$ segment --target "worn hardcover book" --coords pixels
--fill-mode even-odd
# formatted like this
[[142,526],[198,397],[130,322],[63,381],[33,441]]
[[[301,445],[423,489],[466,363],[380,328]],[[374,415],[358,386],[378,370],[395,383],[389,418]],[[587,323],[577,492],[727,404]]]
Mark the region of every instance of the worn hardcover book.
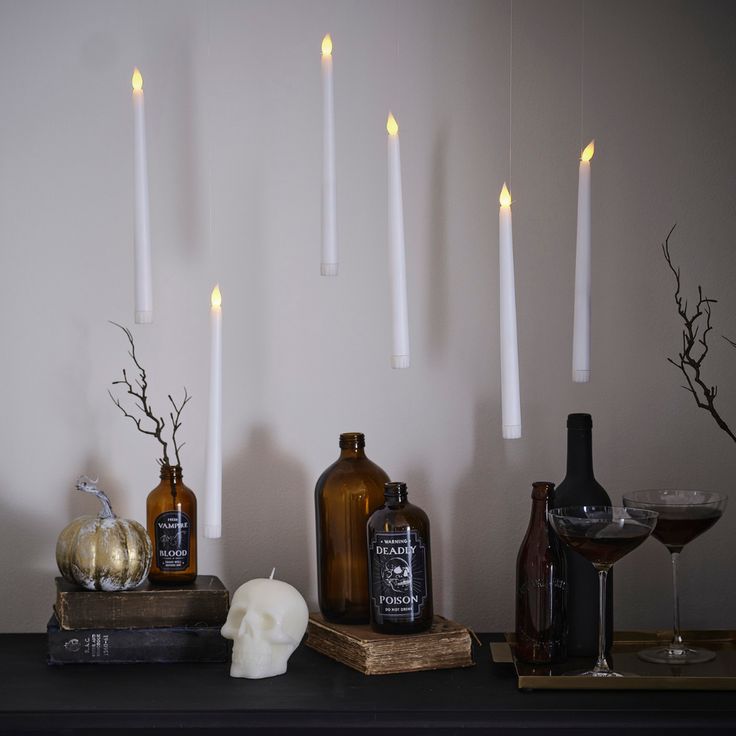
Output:
[[96,663],[183,662],[223,662],[229,659],[229,642],[220,635],[220,627],[183,627],[136,629],[91,629],[65,630],[60,628],[57,616],[53,615],[47,624],[48,664]]
[[309,620],[306,645],[367,675],[396,673],[473,666],[471,632],[461,625],[436,615],[431,628],[425,632],[409,635],[391,635],[375,633],[368,625],[342,625],[328,622],[318,613],[311,613]]
[[56,578],[57,595],[54,607],[61,629],[104,629],[221,626],[226,620],[229,604],[229,592],[216,576],[200,575],[191,584],[175,586],[155,586],[147,582],[135,589],[117,592],[89,591],[68,582],[62,578]]

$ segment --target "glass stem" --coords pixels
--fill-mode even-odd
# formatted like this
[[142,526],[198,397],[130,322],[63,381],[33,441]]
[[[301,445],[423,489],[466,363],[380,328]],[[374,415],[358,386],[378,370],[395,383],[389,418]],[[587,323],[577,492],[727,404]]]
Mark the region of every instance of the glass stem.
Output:
[[679,551],[671,551],[673,589],[673,639],[671,643],[670,648],[674,650],[680,650],[684,649],[684,642],[680,630],[679,592],[678,585],[678,575],[679,559],[680,555]]
[[597,569],[598,574],[599,588],[599,619],[598,642],[598,656],[596,664],[593,670],[594,674],[611,672],[605,656],[606,611],[606,589],[608,568]]

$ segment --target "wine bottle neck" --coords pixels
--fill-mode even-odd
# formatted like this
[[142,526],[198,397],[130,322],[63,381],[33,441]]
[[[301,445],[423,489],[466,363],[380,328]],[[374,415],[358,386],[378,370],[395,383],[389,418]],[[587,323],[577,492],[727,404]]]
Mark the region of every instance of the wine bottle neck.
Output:
[[567,477],[587,478],[592,479],[594,476],[593,471],[592,448],[592,432],[588,430],[569,429],[568,434],[567,467]]

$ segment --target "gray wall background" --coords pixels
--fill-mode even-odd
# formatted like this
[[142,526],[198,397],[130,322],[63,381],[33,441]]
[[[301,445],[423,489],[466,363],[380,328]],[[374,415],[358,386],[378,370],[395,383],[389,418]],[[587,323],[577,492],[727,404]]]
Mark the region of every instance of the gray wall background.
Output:
[[[581,132],[581,2],[515,0],[513,8],[512,160],[509,176],[509,2],[423,1],[9,2],[0,3],[0,324],[3,353],[0,386],[0,553],[3,588],[0,631],[41,631],[52,610],[56,535],[75,516],[97,510],[72,487],[79,473],[98,474],[119,515],[145,520],[145,497],[157,481],[157,446],[120,415],[105,393],[126,362],[124,338],[107,320],[132,324],[133,229],[131,71],[138,64],[145,78],[154,262],[155,324],[133,328],[157,406],[185,384],[194,398],[183,417],[185,479],[195,491],[203,489],[207,404],[209,291],[220,280],[224,314],[224,537],[200,542],[200,572],[219,574],[230,589],[273,568],[316,605],[313,493],[315,478],[336,456],[340,431],[365,431],[368,454],[408,488],[432,518],[436,609],[481,631],[512,627],[515,555],[527,524],[531,481],[564,476],[566,413],[592,412],[596,474],[617,503],[626,489],[674,485],[732,491],[735,445],[682,389],[678,372],[664,360],[680,345],[672,282],[658,246],[676,221],[672,250],[691,296],[699,283],[715,298],[711,352],[704,367],[725,415],[736,423],[736,354],[720,333],[736,337],[734,171],[734,3],[725,2],[585,2],[584,118]],[[497,279],[497,193],[508,178],[512,190],[524,437],[516,442],[501,440]],[[736,596],[732,546],[736,507],[683,554],[683,622],[686,627],[733,627]],[[411,370],[391,371],[386,236],[386,113],[393,109],[401,129],[412,360]],[[578,147],[593,137],[593,378],[589,385],[572,385],[570,374]],[[327,30],[334,37],[340,276],[331,280],[319,277],[321,136],[320,40]],[[670,622],[670,569],[665,549],[651,540],[616,568],[616,625],[620,628],[668,627]]]

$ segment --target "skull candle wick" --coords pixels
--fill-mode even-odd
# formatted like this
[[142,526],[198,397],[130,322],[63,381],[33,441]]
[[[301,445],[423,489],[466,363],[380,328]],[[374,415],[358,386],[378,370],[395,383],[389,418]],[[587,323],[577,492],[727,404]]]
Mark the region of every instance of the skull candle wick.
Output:
[[226,622],[221,629],[222,636],[233,641],[232,659],[230,673],[232,677],[257,679],[275,676],[286,673],[288,659],[299,644],[307,628],[308,610],[305,600],[293,586],[281,580],[273,580],[274,570],[270,577],[253,579],[240,586],[234,593]]

